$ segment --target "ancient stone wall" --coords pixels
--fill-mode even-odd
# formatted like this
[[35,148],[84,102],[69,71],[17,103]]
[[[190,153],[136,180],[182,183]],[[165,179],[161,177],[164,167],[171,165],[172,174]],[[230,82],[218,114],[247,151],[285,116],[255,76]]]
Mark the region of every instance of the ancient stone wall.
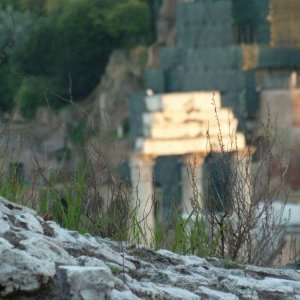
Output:
[[[292,89],[299,89],[300,48],[295,44],[273,43],[275,29],[280,33],[280,21],[285,16],[291,19],[292,23],[300,18],[300,12],[294,0],[254,0],[250,1],[244,0],[235,1],[227,0],[196,0],[192,1],[178,1],[176,12],[176,44],[160,48],[159,64],[145,70],[144,77],[144,90],[150,89],[154,94],[218,90],[222,99],[222,107],[232,108],[239,121],[239,129],[245,130],[248,142],[252,141],[254,124],[259,112],[261,95],[263,91],[278,90],[286,90],[287,94]],[[131,102],[134,109],[132,125],[132,140],[142,136],[142,120],[136,113],[142,113],[144,108],[142,106],[144,94],[142,93]],[[290,42],[295,38],[294,33],[287,36]],[[289,6],[289,14],[284,13]],[[282,98],[283,103],[289,98]],[[291,9],[293,2],[295,10]],[[271,19],[275,14],[277,19]],[[281,10],[280,3],[284,3]],[[207,102],[212,101],[209,96]],[[283,26],[288,26],[289,21]],[[299,122],[293,119],[295,123]]]
[[178,47],[189,48],[218,47],[224,47],[232,44],[231,11],[231,1],[225,0],[214,1],[210,0],[208,1],[181,3],[177,5],[176,23],[177,33],[177,38],[176,42]]

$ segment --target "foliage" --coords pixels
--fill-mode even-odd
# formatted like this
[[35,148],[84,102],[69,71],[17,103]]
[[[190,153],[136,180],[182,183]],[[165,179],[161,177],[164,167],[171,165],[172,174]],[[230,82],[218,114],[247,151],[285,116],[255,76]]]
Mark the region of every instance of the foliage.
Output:
[[71,140],[78,144],[83,145],[86,139],[86,133],[87,135],[85,124],[82,122],[79,123],[79,124],[74,127],[70,129],[69,135]]
[[87,17],[89,13],[89,7],[86,6],[85,2],[79,2],[65,9],[58,19],[56,29],[56,35],[53,42],[56,55],[55,63],[56,61],[55,73],[67,87],[71,84],[72,96],[75,100],[81,99],[89,94],[99,81],[101,76],[104,71],[108,58],[113,48],[110,38],[100,27],[95,26],[91,19]]
[[16,96],[16,98],[20,104],[20,110],[23,116],[27,118],[29,118],[34,117],[37,106],[43,103],[43,97],[42,92],[38,89],[36,87],[33,81],[29,80],[31,79],[23,79],[23,80]]
[[21,114],[26,118],[30,118],[34,117],[38,106],[41,105],[49,105],[53,107],[61,106],[65,102],[61,102],[59,97],[57,96],[60,92],[58,89],[59,85],[51,79],[47,78],[39,77],[35,78],[29,77],[23,78],[23,79],[15,97],[17,102],[18,102]]
[[38,27],[35,28],[27,42],[25,50],[22,53],[19,58],[23,69],[26,74],[34,76],[54,76],[55,73],[53,69],[55,66],[55,51],[54,46],[52,41],[55,37],[55,33],[54,29],[49,20],[43,20]]
[[42,15],[46,6],[48,1],[46,0],[1,0],[3,6],[10,6],[17,10],[22,11],[26,11],[30,10],[31,11],[36,15]]
[[91,16],[95,23],[96,24],[104,28],[108,35],[112,37],[118,46],[126,45],[129,46],[134,44],[138,41],[145,40],[150,33],[150,8],[145,2],[138,0],[129,0],[125,1],[117,0],[113,2],[109,1],[96,2],[94,5],[98,6],[99,9],[91,11]]
[[[84,11],[78,7],[68,14],[63,14],[54,27],[51,21],[47,20],[34,32],[29,41],[26,50],[21,57],[21,62],[25,73],[34,76],[47,76],[55,78],[64,87],[66,92],[60,95],[65,98],[77,100],[87,95],[99,81],[100,76],[104,69],[106,61],[110,52],[110,48],[106,47],[109,41],[106,43],[103,36],[93,28],[93,26],[85,16]],[[72,23],[73,18],[76,18],[76,23]]]
[[163,248],[167,248],[176,253],[197,255],[203,257],[214,256],[216,253],[220,238],[220,233],[221,231],[212,238],[208,234],[205,220],[201,214],[193,210],[186,218],[181,213],[181,211],[177,209],[174,214],[175,216],[172,227],[173,227],[172,231],[164,226],[157,227],[154,233],[154,246],[156,249]]
[[[272,209],[273,199],[277,197],[281,185],[276,185],[276,190],[272,190],[271,177],[275,165],[283,166],[282,157],[274,150],[273,135],[266,129],[264,149],[254,156],[256,160],[256,171],[250,170],[251,156],[247,151],[240,157],[235,157],[235,163],[231,163],[233,156],[221,151],[221,161],[226,165],[230,163],[232,167],[229,174],[220,170],[220,184],[214,184],[213,178],[207,178],[212,183],[205,186],[210,188],[200,195],[194,175],[193,164],[191,168],[191,182],[194,192],[191,201],[194,207],[187,217],[182,216],[182,211],[177,208],[171,216],[175,216],[170,223],[159,224],[155,229],[150,229],[150,241],[148,228],[143,228],[144,221],[137,213],[144,209],[137,205],[132,208],[132,187],[128,182],[119,180],[117,176],[118,165],[114,164],[103,152],[103,140],[99,143],[89,141],[89,151],[93,150],[93,155],[89,155],[85,152],[75,171],[71,172],[63,167],[68,158],[67,152],[63,159],[59,168],[43,169],[35,158],[35,153],[31,152],[33,178],[32,182],[16,180],[16,172],[5,173],[1,164],[0,195],[12,200],[31,206],[43,214],[51,215],[55,221],[70,229],[82,232],[87,232],[121,241],[127,241],[139,244],[147,244],[154,248],[164,248],[184,254],[190,254],[202,256],[216,256],[224,258],[224,268],[235,268],[239,266],[227,260],[243,263],[252,263],[260,265],[270,263],[269,256],[275,249],[278,236],[282,229],[281,216],[275,215]],[[8,157],[4,141],[1,150],[1,157]],[[219,197],[218,206],[208,206],[206,201],[215,201]],[[279,181],[283,178],[284,168],[278,167]],[[230,203],[223,201],[225,196],[231,199]],[[222,136],[220,132],[220,146],[222,146]],[[219,189],[220,193],[213,192],[214,188]],[[225,192],[230,185],[231,193]],[[34,191],[31,195],[26,191]],[[232,152],[237,152],[233,147]],[[221,182],[226,176],[226,181]],[[251,184],[254,188],[250,189]]]
[[43,10],[46,15],[50,16],[54,16],[58,15],[62,11],[64,4],[64,2],[60,0],[45,0],[44,3]]
[[[255,155],[253,155],[254,148],[248,147],[242,151],[238,148],[236,137],[232,135],[230,143],[224,145],[223,135],[220,125],[218,134],[220,154],[217,163],[208,164],[208,168],[214,169],[215,173],[206,174],[204,189],[200,194],[197,188],[196,178],[193,176],[195,165],[191,165],[191,183],[194,190],[191,202],[195,211],[203,216],[207,223],[210,237],[214,239],[219,237],[219,244],[216,249],[216,255],[220,257],[243,263],[261,265],[270,264],[270,257],[278,248],[284,224],[287,220],[283,219],[282,215],[285,203],[284,201],[280,212],[274,214],[274,200],[282,198],[286,201],[286,195],[283,188],[284,179],[288,165],[284,150],[279,146],[276,127],[269,118],[267,124],[262,124],[257,137],[264,141],[263,145],[257,147]],[[219,125],[219,118],[216,110],[216,120]],[[210,145],[210,136],[208,131],[207,136]],[[231,129],[229,124],[229,133]]]
[[[104,72],[110,53],[116,48],[130,47],[142,42],[149,42],[151,38],[150,25],[150,12],[149,5],[144,0],[118,0],[112,1],[104,0],[100,1],[96,0],[87,1],[83,0],[62,1],[44,0],[35,1],[29,0],[3,0],[0,10],[0,34],[0,47],[6,45],[8,41],[13,40],[14,48],[6,53],[10,59],[10,66],[15,69],[20,66],[20,76],[33,76],[37,78],[46,78],[54,84],[54,92],[61,91],[60,97],[72,101],[79,101],[88,95],[96,86]],[[27,94],[38,98],[23,102],[33,105],[40,105],[44,103],[39,98],[39,94],[28,90],[28,83],[24,82],[20,88],[17,84],[15,90],[21,90],[21,95]],[[7,95],[11,103],[16,92]],[[34,112],[26,113],[26,117],[32,116]],[[2,105],[3,109],[7,110],[7,105]],[[56,102],[53,107],[59,107]],[[28,109],[34,111],[36,108]]]
[[0,66],[0,109],[3,111],[8,111],[12,110],[15,105],[15,100],[14,102],[16,91],[17,93],[16,86],[19,86],[20,82],[21,81],[19,77],[16,73],[12,71],[9,63],[5,63],[1,65]]
[[39,25],[40,18],[34,19],[34,18],[30,11],[17,11],[11,6],[4,7],[0,5],[0,48],[5,49],[7,56],[12,56],[16,59],[17,55],[19,55],[24,49],[25,44],[31,34],[33,29]]
[[0,195],[5,198],[8,199],[14,199],[14,202],[19,203],[23,203],[22,198],[22,194],[25,190],[25,186],[23,182],[21,181],[16,180],[16,178],[11,174],[3,174],[2,172],[1,176],[0,187]]
[[0,4],[0,103],[1,111],[8,111],[12,110],[15,104],[15,96],[17,93],[18,88],[21,83],[20,72],[21,72],[18,57],[23,50],[27,40],[38,21],[33,22],[31,12],[22,12],[14,10],[12,6],[2,7]]
[[64,184],[61,189],[53,195],[55,200],[53,212],[54,218],[60,222],[64,226],[68,228],[73,230],[80,229],[81,233],[85,231],[84,224],[82,224],[84,218],[82,218],[82,212],[84,208],[85,191],[85,187],[86,169],[81,166],[79,166],[74,175],[73,185]]

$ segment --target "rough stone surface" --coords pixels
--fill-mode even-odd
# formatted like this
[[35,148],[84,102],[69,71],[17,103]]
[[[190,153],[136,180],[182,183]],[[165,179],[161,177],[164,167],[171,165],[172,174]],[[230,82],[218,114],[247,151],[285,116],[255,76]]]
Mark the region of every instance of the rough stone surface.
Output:
[[119,243],[93,236],[63,229],[53,222],[45,221],[32,210],[12,203],[0,197],[0,299],[67,299],[82,300],[107,299],[229,299],[300,299],[300,274],[298,270],[284,269],[274,269],[251,266],[244,266],[214,258],[202,258],[194,256],[183,256],[164,250],[155,251],[142,247]]

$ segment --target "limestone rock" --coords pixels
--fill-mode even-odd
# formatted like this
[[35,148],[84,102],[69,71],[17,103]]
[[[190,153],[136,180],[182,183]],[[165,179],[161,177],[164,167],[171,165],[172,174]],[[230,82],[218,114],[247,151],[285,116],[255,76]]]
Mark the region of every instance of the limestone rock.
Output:
[[228,263],[216,258],[202,258],[194,256],[184,256],[164,250],[153,251],[142,246],[138,247],[124,243],[119,243],[86,234],[82,235],[77,232],[64,229],[54,222],[46,221],[39,217],[35,211],[0,198],[0,299],[93,300],[104,299],[230,299],[300,299],[300,274],[298,270],[284,269],[274,269],[233,264],[231,269]]

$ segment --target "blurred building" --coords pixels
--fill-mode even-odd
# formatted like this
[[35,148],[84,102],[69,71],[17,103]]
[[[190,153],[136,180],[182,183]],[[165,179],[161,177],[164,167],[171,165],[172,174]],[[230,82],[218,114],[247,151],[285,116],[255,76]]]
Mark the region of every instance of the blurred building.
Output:
[[[163,4],[158,25],[158,44],[153,49],[153,56],[144,74],[144,91],[132,95],[130,103],[130,125],[132,142],[144,136],[145,130],[143,114],[150,111],[146,104],[147,90],[154,94],[181,93],[196,91],[202,92],[217,91],[221,94],[222,107],[233,109],[235,116],[239,121],[238,130],[245,134],[248,145],[257,145],[261,137],[256,133],[260,123],[267,123],[268,119],[276,120],[280,140],[290,153],[292,162],[288,168],[285,183],[287,187],[292,189],[290,200],[299,199],[300,181],[295,180],[295,171],[300,168],[300,154],[297,149],[300,144],[299,118],[300,114],[300,2],[296,0],[214,0],[170,1],[165,0]],[[175,155],[157,157],[154,167],[154,176],[162,198],[160,204],[162,209],[181,202],[182,178],[180,170],[181,165],[180,157]],[[208,159],[218,160],[217,154]],[[212,100],[212,96],[207,98],[208,103]]]
[[[159,47],[158,59],[155,60],[157,64],[152,65],[144,72],[144,88],[152,90],[156,94],[195,91],[217,91],[221,92],[222,107],[232,107],[239,122],[239,128],[244,131],[250,141],[252,137],[251,132],[261,112],[266,115],[265,108],[260,109],[262,103],[273,101],[278,109],[280,126],[289,128],[297,131],[299,114],[300,60],[300,2],[296,0],[195,0],[193,1],[177,1],[176,11],[173,9],[174,1],[170,5],[175,16],[176,42],[174,46],[166,47]],[[143,135],[142,114],[146,109],[143,99],[146,95],[142,92],[132,96],[130,101],[131,125],[131,140]],[[172,31],[172,14],[165,17],[170,21],[167,27]],[[166,32],[162,38],[167,36]]]

